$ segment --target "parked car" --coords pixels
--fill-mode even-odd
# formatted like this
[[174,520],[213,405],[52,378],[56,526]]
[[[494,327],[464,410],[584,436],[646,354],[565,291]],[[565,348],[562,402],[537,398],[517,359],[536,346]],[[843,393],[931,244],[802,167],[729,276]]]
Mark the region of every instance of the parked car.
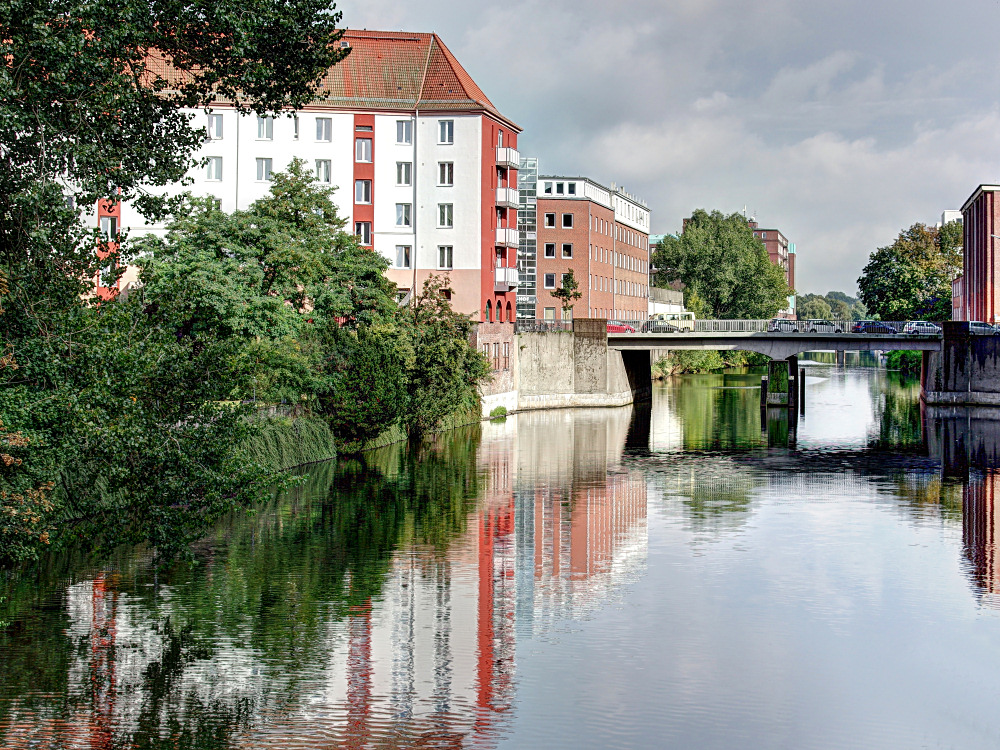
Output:
[[784,318],[774,318],[769,321],[767,328],[768,332],[797,332],[798,329],[796,321]]
[[821,319],[811,319],[803,322],[801,330],[811,333],[843,333],[843,327],[842,323]]
[[903,334],[920,335],[934,335],[942,333],[942,328],[933,322],[923,321],[908,321],[903,328]]
[[976,321],[969,321],[969,333],[976,335],[996,335],[1000,332],[992,325],[984,322]]
[[636,331],[634,327],[620,321],[610,320],[607,323],[607,333],[635,333]]
[[852,333],[871,334],[893,334],[897,333],[896,329],[884,322],[871,320],[856,321],[852,328]]
[[640,327],[640,332],[657,333],[674,333],[680,331],[679,327],[660,318],[654,317],[643,323]]

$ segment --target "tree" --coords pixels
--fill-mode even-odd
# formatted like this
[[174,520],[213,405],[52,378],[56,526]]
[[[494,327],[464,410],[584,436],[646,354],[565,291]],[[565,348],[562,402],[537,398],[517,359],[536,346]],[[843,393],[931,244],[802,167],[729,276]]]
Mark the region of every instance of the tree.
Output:
[[804,295],[799,298],[796,308],[797,314],[800,319],[827,319],[833,317],[833,312],[831,306],[826,299],[818,295]]
[[404,424],[411,433],[418,436],[437,429],[446,416],[461,410],[477,410],[479,406],[478,384],[490,374],[489,362],[468,344],[473,324],[468,317],[454,311],[445,293],[448,285],[447,277],[432,275],[425,281],[421,292],[411,305],[400,309],[399,326],[407,374],[408,396],[404,413]]
[[654,253],[653,264],[659,269],[655,276],[655,286],[666,287],[678,281],[684,285],[686,295],[700,299],[707,313],[717,318],[771,318],[786,305],[790,292],[783,270],[771,263],[764,245],[754,235],[745,218],[739,214],[724,215],[716,210],[710,213],[698,208],[688,220],[680,237],[667,235]]
[[951,318],[951,280],[961,272],[962,260],[960,222],[956,221],[939,228],[931,227],[918,223],[901,232],[892,245],[876,249],[870,256],[869,261],[858,280],[859,294],[869,313],[884,320],[902,320],[917,319],[946,320]]
[[560,288],[552,292],[551,295],[560,300],[564,318],[566,317],[566,313],[573,308],[574,303],[582,297],[582,293],[578,289],[578,283],[575,278],[574,272],[571,268],[567,273],[563,275]]

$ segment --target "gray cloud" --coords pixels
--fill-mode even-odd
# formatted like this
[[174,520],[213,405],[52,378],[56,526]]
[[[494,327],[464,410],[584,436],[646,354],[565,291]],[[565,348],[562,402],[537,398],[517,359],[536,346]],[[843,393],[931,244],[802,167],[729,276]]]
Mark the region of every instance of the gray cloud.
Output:
[[698,206],[736,212],[747,205],[764,225],[782,229],[798,249],[799,291],[855,290],[855,281],[873,248],[891,242],[899,230],[917,221],[933,223],[945,208],[957,208],[979,183],[1000,180],[1000,105],[997,97],[1000,48],[995,39],[1000,6],[957,0],[946,7],[926,1],[810,3],[799,0],[761,0],[752,4],[730,0],[634,0],[611,5],[593,0],[517,0],[502,5],[441,0],[407,5],[385,0],[340,3],[349,27],[437,31],[498,107],[524,128],[520,152],[539,157],[544,171],[587,175],[604,182],[614,181],[646,199],[652,210],[654,232],[677,231],[683,218]]

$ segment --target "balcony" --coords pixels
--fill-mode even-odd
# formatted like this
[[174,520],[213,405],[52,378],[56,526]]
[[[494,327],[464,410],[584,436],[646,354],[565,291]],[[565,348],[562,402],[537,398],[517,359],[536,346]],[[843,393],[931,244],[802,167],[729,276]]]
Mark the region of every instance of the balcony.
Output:
[[498,227],[496,230],[496,245],[502,247],[511,247],[515,248],[519,246],[519,234],[518,229]]
[[496,190],[496,206],[504,208],[518,208],[519,204],[519,194],[517,189],[513,188],[498,187]]
[[517,169],[519,168],[520,154],[516,149],[508,147],[497,147],[496,152],[496,158],[497,166]]
[[495,284],[494,291],[504,293],[513,290],[518,286],[519,280],[519,273],[517,268],[509,267],[495,267]]

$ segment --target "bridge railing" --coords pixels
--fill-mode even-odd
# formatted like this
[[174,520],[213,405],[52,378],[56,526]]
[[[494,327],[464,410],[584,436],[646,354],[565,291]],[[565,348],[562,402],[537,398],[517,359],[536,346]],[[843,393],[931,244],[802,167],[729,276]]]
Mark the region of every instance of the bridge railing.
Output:
[[542,333],[558,331],[573,331],[573,324],[572,320],[521,319],[518,319],[515,323],[515,333]]
[[867,336],[940,335],[942,331],[939,323],[917,324],[912,321],[795,320],[783,319],[764,319],[760,320],[738,319],[701,319],[693,321],[693,330],[690,321],[666,321],[655,319],[608,320],[609,333],[720,333],[797,333],[801,334],[818,333],[853,334]]

